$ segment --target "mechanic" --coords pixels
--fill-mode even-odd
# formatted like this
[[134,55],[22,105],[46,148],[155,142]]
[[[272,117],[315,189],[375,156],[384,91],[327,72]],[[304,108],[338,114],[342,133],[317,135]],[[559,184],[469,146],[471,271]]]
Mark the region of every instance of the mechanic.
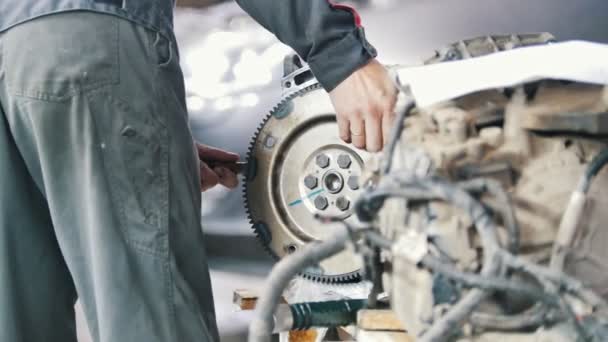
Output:
[[[201,192],[219,183],[231,188],[237,185],[236,175],[226,168],[209,169],[205,160],[237,161],[238,155],[193,143],[186,112],[184,86],[172,24],[173,0],[4,0],[0,2],[0,296],[0,342],[76,341],[74,303],[79,297],[94,341],[219,341],[200,219]],[[396,91],[384,68],[375,59],[375,50],[366,42],[358,15],[350,9],[321,0],[239,0],[245,10],[303,57],[330,95],[337,112],[341,138],[365,149],[380,150],[392,118]]]

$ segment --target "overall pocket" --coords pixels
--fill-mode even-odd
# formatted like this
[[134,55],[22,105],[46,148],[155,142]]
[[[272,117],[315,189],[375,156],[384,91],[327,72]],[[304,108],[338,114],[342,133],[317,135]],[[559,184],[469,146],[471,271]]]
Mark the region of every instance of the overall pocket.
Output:
[[32,20],[16,26],[5,33],[3,48],[6,82],[9,92],[14,95],[49,101],[62,101],[76,94],[93,90],[107,85],[119,83],[118,52],[118,18],[114,16],[87,12],[70,12],[50,15]]

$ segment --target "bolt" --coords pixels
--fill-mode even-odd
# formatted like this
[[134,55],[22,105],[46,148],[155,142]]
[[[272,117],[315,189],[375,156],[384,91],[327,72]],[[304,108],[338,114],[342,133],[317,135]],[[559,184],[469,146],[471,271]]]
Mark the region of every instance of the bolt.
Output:
[[453,50],[449,50],[446,54],[446,58],[448,61],[457,60],[455,59],[460,59],[460,55],[457,51]]
[[291,254],[297,251],[297,249],[296,245],[290,244],[292,245],[289,245],[285,246],[285,249],[288,254]]
[[319,167],[324,168],[328,167],[329,165],[329,157],[326,155],[324,154],[320,154],[316,156],[316,163]]
[[340,196],[336,201],[336,205],[341,211],[345,211],[349,209],[350,203],[350,202],[346,197]]
[[315,207],[319,210],[324,210],[327,208],[328,204],[328,203],[327,199],[323,196],[317,196],[314,201],[314,203]]
[[304,179],[304,183],[306,187],[312,190],[313,189],[317,187],[318,180],[317,179],[317,178],[312,175],[307,175]]
[[350,189],[353,190],[358,190],[359,188],[359,177],[357,176],[350,176],[347,181],[347,183]]
[[267,148],[273,148],[276,143],[276,138],[270,135],[269,135],[265,138],[264,142],[264,146]]
[[344,169],[348,169],[352,162],[350,156],[346,154],[342,154],[338,156],[337,162],[340,167]]

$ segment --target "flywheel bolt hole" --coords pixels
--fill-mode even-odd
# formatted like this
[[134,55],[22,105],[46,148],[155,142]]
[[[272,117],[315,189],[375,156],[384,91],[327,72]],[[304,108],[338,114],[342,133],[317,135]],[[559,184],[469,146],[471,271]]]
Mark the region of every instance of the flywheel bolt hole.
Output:
[[285,245],[285,250],[288,254],[292,254],[296,252],[297,250],[297,246],[293,244],[291,244],[286,246]]
[[323,183],[325,188],[329,193],[334,194],[340,192],[344,186],[344,181],[342,175],[335,171],[330,171],[325,175],[323,179]]

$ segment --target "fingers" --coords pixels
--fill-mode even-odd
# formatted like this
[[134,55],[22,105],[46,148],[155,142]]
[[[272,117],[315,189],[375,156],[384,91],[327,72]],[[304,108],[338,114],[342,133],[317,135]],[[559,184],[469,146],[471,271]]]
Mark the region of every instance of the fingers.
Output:
[[383,121],[381,113],[373,113],[364,119],[359,116],[355,116],[349,121],[339,117],[337,118],[339,129],[340,138],[348,143],[351,142],[356,147],[362,149],[366,149],[371,152],[376,152],[381,150],[383,145]]
[[196,145],[198,152],[199,157],[201,160],[218,161],[235,162],[239,160],[239,155],[235,153],[227,151],[213,147],[201,144],[197,142]]
[[219,176],[210,168],[204,162],[200,162],[201,186],[201,190],[203,192],[212,188],[218,184],[220,180]]
[[350,123],[348,120],[343,117],[339,115],[337,115],[337,122],[339,130],[339,136],[344,142],[349,143],[351,142],[351,138]]
[[233,189],[238,186],[238,178],[236,173],[225,167],[216,167],[212,169],[205,161],[209,162],[228,162],[226,163],[237,162],[239,159],[239,155],[231,152],[209,146],[195,142],[199,157],[201,183],[200,185],[203,192],[212,188],[219,184],[231,189]]
[[365,145],[368,151],[373,152],[377,152],[381,150],[382,146],[382,113],[376,113],[378,114],[373,114],[366,118],[365,123],[365,140],[366,138]]
[[228,169],[223,167],[218,167],[211,169],[205,162],[200,162],[201,184],[201,190],[203,192],[212,188],[219,184],[223,185],[227,188],[232,189],[236,188],[238,185],[238,178],[236,174]]
[[356,117],[351,119],[350,124],[350,132],[352,144],[356,147],[361,149],[365,149],[366,147],[365,124],[363,119]]
[[366,148],[370,151],[375,152],[379,151],[388,140],[394,116],[394,109],[398,93],[392,78],[382,64],[374,59],[358,69],[330,91],[330,98],[337,113],[340,138],[346,142],[352,142],[357,148]]
[[238,178],[236,174],[228,169],[223,167],[218,167],[213,169],[218,177],[219,177],[219,183],[227,188],[232,189],[236,188],[238,185]]

